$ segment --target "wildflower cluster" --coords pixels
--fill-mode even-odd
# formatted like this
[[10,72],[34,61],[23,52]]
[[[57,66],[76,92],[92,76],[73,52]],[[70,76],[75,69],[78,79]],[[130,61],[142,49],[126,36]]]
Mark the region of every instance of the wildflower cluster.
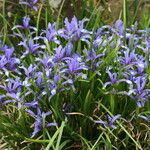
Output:
[[[149,71],[150,73],[149,61],[150,39],[148,31],[142,30],[137,30],[136,24],[132,28],[128,28],[125,32],[123,21],[119,20],[117,21],[114,27],[108,26],[104,26],[96,30],[96,32],[85,29],[84,25],[89,19],[84,19],[79,22],[75,16],[70,22],[66,17],[64,23],[64,27],[56,30],[56,23],[48,23],[47,29],[42,30],[38,36],[36,34],[37,28],[30,25],[30,17],[24,16],[22,25],[17,25],[12,28],[15,37],[20,39],[18,46],[20,49],[19,53],[16,48],[1,44],[0,51],[0,76],[1,80],[0,87],[0,104],[1,108],[11,104],[15,105],[19,109],[23,110],[34,119],[34,129],[31,136],[33,137],[43,128],[53,126],[57,126],[57,123],[53,120],[51,107],[45,106],[47,101],[50,105],[59,94],[72,92],[76,94],[80,90],[77,83],[86,81],[90,82],[91,78],[91,74],[96,74],[98,79],[102,80],[102,85],[99,86],[104,93],[117,95],[120,94],[128,97],[129,101],[135,101],[138,107],[143,107],[146,102],[150,100],[150,82]],[[122,116],[117,114],[115,117],[108,116],[108,121],[96,120],[93,122],[114,128],[115,130],[116,126],[113,125],[114,121]],[[25,4],[37,10],[36,4],[37,0],[30,2],[20,2],[20,4]],[[63,101],[63,97],[62,99],[60,108],[65,118],[67,115],[63,108],[65,104],[70,102]],[[109,58],[111,62],[107,64],[106,62]],[[17,29],[22,30],[18,34]],[[100,95],[97,100],[103,97]],[[43,125],[43,121],[45,121],[44,126]],[[72,111],[70,109],[66,111]],[[146,120],[144,116],[142,118]],[[45,103],[43,108],[43,103]]]

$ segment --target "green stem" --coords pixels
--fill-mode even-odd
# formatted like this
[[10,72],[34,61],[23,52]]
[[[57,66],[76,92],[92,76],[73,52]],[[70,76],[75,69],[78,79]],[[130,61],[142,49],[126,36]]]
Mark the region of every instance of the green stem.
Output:
[[62,10],[62,9],[64,5],[65,0],[63,0],[59,10],[57,19],[56,24],[57,25],[56,28],[57,30],[59,27],[60,17]]

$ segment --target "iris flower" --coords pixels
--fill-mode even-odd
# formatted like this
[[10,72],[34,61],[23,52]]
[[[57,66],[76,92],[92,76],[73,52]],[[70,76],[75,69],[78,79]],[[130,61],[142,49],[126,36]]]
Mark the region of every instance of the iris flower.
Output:
[[38,30],[34,27],[29,25],[30,21],[30,17],[26,16],[23,18],[23,24],[21,25],[17,25],[12,28],[12,30],[17,29],[15,28],[28,29],[33,29],[34,31]]
[[11,93],[10,94],[19,92],[22,86],[22,84],[19,77],[16,77],[15,81],[14,79],[9,79],[8,84],[6,85],[0,85],[0,89],[1,89],[5,90],[7,93]]
[[73,47],[71,43],[70,43],[65,47],[63,48],[61,45],[53,50],[55,50],[54,59],[53,57],[54,62],[57,62],[66,57],[70,56],[71,54],[72,49]]
[[77,17],[76,19],[75,15],[71,21],[70,23],[67,17],[64,22],[65,24],[65,28],[58,30],[58,33],[59,35],[67,40],[72,40],[70,41],[74,42],[79,40],[84,41],[89,44],[89,40],[91,39],[91,32],[85,29],[84,28],[84,24],[87,20],[88,22],[88,19],[83,19],[83,20],[78,22]]
[[136,104],[137,102],[138,107],[143,107],[146,101],[148,101],[150,98],[150,89],[147,89],[145,88],[147,83],[146,80],[147,82],[146,76],[138,76],[140,77],[136,77],[135,80],[134,78],[136,86],[137,87],[133,88],[133,92],[130,96],[134,101],[135,99]]
[[[37,113],[35,113],[29,109],[26,110],[29,115],[35,119],[34,128],[34,130],[31,136],[33,138],[36,134],[42,130],[43,126],[43,121],[44,117],[46,117],[52,114],[52,112],[49,112],[51,111],[44,113],[46,112],[43,112],[37,105],[36,112]],[[57,123],[46,123],[44,128],[47,127],[45,128],[52,126],[57,126]]]
[[73,58],[66,58],[67,65],[68,69],[65,69],[66,72],[71,75],[76,75],[74,74],[79,75],[81,74],[79,72],[82,70],[88,70],[88,68],[85,64],[84,62],[80,62],[80,59],[79,61],[80,57],[76,56]]
[[136,55],[135,50],[130,51],[130,49],[128,48],[126,48],[125,51],[123,51],[124,56],[120,56],[119,59],[122,65],[127,66],[125,65],[130,65],[136,62],[137,60],[137,53]]
[[24,80],[26,80],[30,79],[33,75],[35,68],[35,66],[34,68],[32,64],[27,68],[24,66],[19,67],[24,70],[26,77],[26,79]]
[[[44,29],[43,31],[39,37],[40,38],[44,40],[47,39],[48,42],[52,42],[52,41],[56,43],[56,44],[60,44],[60,42],[57,38],[58,33],[57,32],[56,27],[56,23],[50,24],[52,23],[48,23],[48,27],[45,31]],[[46,36],[43,36],[44,35]]]
[[115,24],[115,27],[118,31],[121,36],[124,36],[124,24],[122,20],[117,20]]
[[9,48],[10,47],[6,46],[0,49],[0,50],[5,53],[4,55],[0,56],[0,69],[1,69],[5,70],[5,73],[7,69],[8,70],[14,71],[18,72],[16,68],[16,65],[20,63],[20,60],[18,58],[14,57],[13,58],[14,48],[13,47]]
[[112,73],[108,70],[107,69],[108,76],[109,74],[110,81],[106,82],[103,86],[103,88],[105,88],[109,85],[112,85],[116,83],[120,83],[124,82],[130,85],[130,89],[134,88],[133,87],[133,85],[131,81],[126,79],[117,79],[117,73]]
[[4,69],[6,64],[7,64],[7,60],[5,56],[0,56],[0,69]]
[[107,119],[109,120],[105,121],[100,120],[102,119],[96,120],[93,121],[98,124],[102,124],[106,126],[110,127],[114,129],[116,129],[116,127],[113,123],[122,116],[119,114],[115,115],[114,117],[112,117],[108,115],[107,114]]
[[30,54],[35,54],[39,52],[38,50],[41,49],[45,49],[46,48],[45,45],[36,44],[34,43],[34,39],[32,39],[30,38],[29,40],[25,39],[24,41],[19,43],[19,44],[17,45],[22,46],[26,49],[26,51],[22,56],[23,59],[27,54],[32,53]]
[[38,1],[39,0],[27,0],[30,2],[23,1],[19,2],[19,4],[26,5],[30,7],[34,10],[37,11],[37,6],[36,5]]

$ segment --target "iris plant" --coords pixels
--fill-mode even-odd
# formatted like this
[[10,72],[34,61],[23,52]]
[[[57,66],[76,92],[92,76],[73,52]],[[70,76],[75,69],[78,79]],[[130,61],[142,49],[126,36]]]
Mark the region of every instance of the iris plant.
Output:
[[28,29],[33,29],[35,32],[37,30],[36,27],[31,26],[29,25],[30,21],[30,17],[26,16],[23,18],[23,24],[21,25],[17,25],[12,28],[12,30],[17,29],[15,28]]
[[[38,105],[36,108],[36,113],[35,113],[29,109],[26,110],[29,115],[35,119],[34,127],[34,131],[32,133],[31,137],[34,137],[43,127],[44,122],[43,124],[44,119],[43,121],[43,119],[48,116],[52,114],[52,112],[50,111],[46,112],[46,113],[41,111],[41,110]],[[49,128],[47,127],[53,126],[57,126],[57,124],[55,123],[47,123],[46,122],[45,127]]]
[[[33,118],[34,122],[33,126],[34,128],[31,137],[33,137],[44,128],[58,125],[54,122],[50,123],[52,113],[45,104],[45,101],[49,100],[48,103],[55,102],[57,96],[61,95],[67,95],[67,98],[61,97],[60,109],[67,115],[68,109],[70,113],[72,108],[77,109],[71,104],[71,108],[64,107],[64,104],[69,104],[68,99],[70,93],[66,93],[72,88],[76,96],[75,89],[81,90],[76,86],[83,85],[78,83],[83,81],[90,82],[87,87],[91,85],[94,87],[96,83],[99,89],[103,88],[107,93],[120,94],[130,100],[134,100],[138,107],[143,107],[146,102],[149,102],[150,98],[149,80],[148,69],[147,71],[149,60],[145,57],[150,47],[150,43],[149,38],[146,34],[146,32],[131,28],[126,30],[127,45],[124,45],[123,36],[124,38],[124,27],[123,23],[120,19],[116,22],[114,27],[108,26],[103,26],[95,31],[97,32],[86,30],[84,25],[89,19],[84,19],[79,22],[75,16],[70,22],[67,17],[64,22],[64,27],[57,29],[57,23],[48,23],[48,27],[40,32],[40,34],[35,36],[36,28],[30,25],[30,17],[24,16],[22,25],[18,25],[14,26],[13,30],[17,28],[18,30],[23,29],[20,33],[15,33],[14,37],[22,37],[18,45],[23,47],[23,52],[15,48],[4,45],[0,41],[0,107],[11,104],[18,106],[15,108],[26,110],[27,114]],[[120,118],[120,114],[113,117],[107,115],[107,121],[100,120],[94,120],[95,123],[110,127],[114,129],[117,127],[114,124],[116,120]],[[20,4],[29,6],[35,10],[37,10],[37,6],[38,0],[33,0],[29,2],[21,1]],[[114,62],[111,64],[105,62],[109,54],[113,51],[117,45],[118,50],[114,59],[110,58]],[[98,72],[102,85],[98,84],[93,81],[88,81],[95,72]],[[91,87],[89,98],[92,94],[94,100],[101,99],[103,97],[96,97]],[[149,122],[149,117],[140,116],[145,120]],[[100,69],[103,62],[107,66],[103,65],[104,69]],[[28,55],[30,60],[28,62]],[[107,81],[107,74],[109,79]]]
[[117,115],[116,115],[113,117],[112,117],[108,115],[107,116],[107,121],[103,121],[100,119],[98,120],[94,120],[94,122],[98,124],[102,124],[106,126],[110,127],[114,129],[116,129],[116,126],[114,124],[115,121],[121,117],[121,115],[119,114]]

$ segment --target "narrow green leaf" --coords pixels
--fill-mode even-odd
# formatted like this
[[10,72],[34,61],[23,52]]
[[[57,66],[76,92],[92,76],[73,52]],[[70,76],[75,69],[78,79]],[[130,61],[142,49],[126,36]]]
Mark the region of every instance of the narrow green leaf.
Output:
[[[63,130],[64,126],[64,122],[63,121],[60,127],[60,128],[57,129],[57,130],[51,139],[50,139],[48,144],[46,148],[44,149],[46,150],[50,150],[51,147],[58,135],[58,134],[62,135],[60,134]],[[60,138],[58,141],[58,145],[59,143]]]
[[60,143],[63,131],[65,124],[65,122],[62,122],[62,123],[59,135],[57,140],[56,149],[56,150],[60,150]]

